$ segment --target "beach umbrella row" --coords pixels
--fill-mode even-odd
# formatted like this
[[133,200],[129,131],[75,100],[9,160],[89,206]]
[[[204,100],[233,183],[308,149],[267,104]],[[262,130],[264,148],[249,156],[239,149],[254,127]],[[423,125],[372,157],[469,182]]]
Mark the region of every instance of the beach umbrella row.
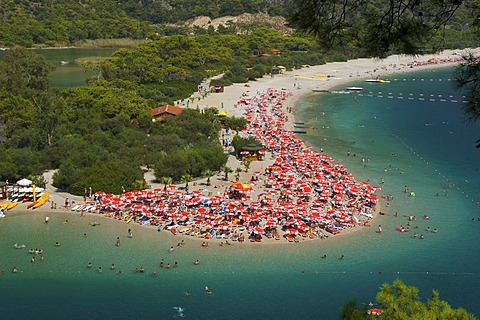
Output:
[[[249,100],[242,100],[248,121],[246,131],[276,155],[272,165],[267,168],[264,173],[257,171],[252,176],[265,175],[265,191],[259,199],[252,200],[248,194],[256,188],[256,181],[232,184],[229,191],[222,195],[206,197],[202,191],[194,190],[186,194],[177,190],[173,185],[162,189],[146,190],[126,192],[118,196],[99,191],[95,195],[102,200],[97,204],[100,211],[112,211],[116,215],[128,217],[132,214],[146,218],[153,223],[169,223],[174,222],[192,227],[200,227],[204,230],[214,229],[220,232],[228,232],[239,223],[248,224],[254,234],[262,234],[266,228],[279,228],[281,223],[285,228],[285,232],[292,235],[305,234],[320,225],[353,224],[352,210],[364,210],[363,205],[375,205],[378,199],[375,193],[380,188],[371,186],[368,182],[358,183],[342,164],[336,163],[330,156],[314,150],[308,146],[291,131],[285,129],[285,114],[283,104],[288,95],[287,91],[270,89]],[[239,193],[240,199],[230,199],[232,192]]]

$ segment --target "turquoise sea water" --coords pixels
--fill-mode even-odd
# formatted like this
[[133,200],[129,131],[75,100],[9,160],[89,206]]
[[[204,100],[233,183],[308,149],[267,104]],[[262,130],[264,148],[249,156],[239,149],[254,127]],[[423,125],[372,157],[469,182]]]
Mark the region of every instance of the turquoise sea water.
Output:
[[[298,103],[296,118],[312,128],[304,138],[317,148],[321,147],[361,179],[367,179],[382,187],[381,193],[395,197],[378,221],[385,231],[377,235],[375,227],[362,229],[356,233],[296,244],[234,244],[229,246],[212,243],[208,249],[200,247],[201,242],[190,238],[175,237],[170,234],[98,217],[81,217],[74,213],[22,213],[14,210],[4,219],[0,219],[0,267],[5,270],[0,275],[0,310],[3,319],[47,318],[52,319],[175,319],[175,306],[182,306],[188,319],[338,319],[338,308],[349,299],[356,299],[360,304],[372,302],[382,283],[400,279],[419,288],[421,296],[426,299],[434,288],[455,307],[461,306],[480,316],[478,265],[480,261],[478,250],[480,222],[471,220],[480,216],[478,166],[480,154],[473,146],[479,132],[477,125],[465,125],[458,101],[460,95],[452,91],[449,68],[435,71],[391,76],[391,83],[357,83],[352,85],[365,87],[363,95],[315,94],[306,96]],[[395,226],[408,223],[405,214],[417,215],[410,233],[401,233],[394,230]],[[45,261],[30,262],[29,248],[45,249]],[[159,266],[161,258],[173,265],[176,260],[179,267],[167,269]],[[417,195],[413,198],[404,193],[405,184]],[[411,238],[414,231],[426,235],[424,240]],[[25,243],[26,249],[12,249],[13,243]],[[143,275],[134,271],[141,265],[147,270]],[[132,239],[127,238],[127,228],[132,228],[134,235]],[[95,219],[102,224],[97,227],[88,226]],[[427,232],[428,226],[439,229],[438,233]],[[20,270],[16,275],[9,271],[14,265]],[[213,295],[205,295],[205,285],[213,291]],[[120,248],[115,246],[116,236],[121,238]],[[429,214],[430,220],[422,220],[423,214]],[[200,259],[200,266],[192,264],[195,259]],[[176,246],[184,238],[186,246]],[[48,214],[51,223],[43,224]],[[60,248],[52,245],[57,241],[61,243]],[[176,247],[172,253],[167,249],[171,246]],[[114,262],[117,270],[109,269]],[[434,93],[436,101],[429,101]],[[92,270],[86,267],[92,261]],[[96,271],[101,265],[103,273]]]

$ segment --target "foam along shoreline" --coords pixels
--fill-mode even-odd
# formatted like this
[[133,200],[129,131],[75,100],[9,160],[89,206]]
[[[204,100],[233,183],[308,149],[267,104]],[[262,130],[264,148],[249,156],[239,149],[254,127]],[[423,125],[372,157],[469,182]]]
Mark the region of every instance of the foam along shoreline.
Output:
[[[192,104],[200,108],[211,107],[223,108],[229,116],[243,116],[245,111],[256,113],[254,109],[247,110],[252,107],[250,103],[254,101],[258,104],[259,100],[266,95],[267,102],[264,108],[274,107],[269,117],[279,116],[285,120],[288,116],[288,121],[282,121],[282,125],[287,129],[292,128],[294,120],[292,106],[295,100],[304,94],[313,90],[324,90],[359,79],[367,79],[384,77],[392,74],[453,65],[458,62],[458,58],[462,55],[457,51],[446,51],[441,54],[412,58],[413,57],[392,56],[383,60],[367,59],[361,59],[342,62],[331,63],[324,65],[305,68],[299,70],[289,71],[273,77],[266,77],[249,83],[248,87],[244,84],[236,84],[225,88],[224,93],[207,95],[204,99]],[[255,172],[269,168],[270,174],[260,172],[261,176],[260,183],[268,182],[267,178],[271,178],[272,171],[274,178],[278,165],[291,162],[293,158],[287,148],[287,152],[273,149],[275,156],[267,155],[265,161],[253,162],[250,170]],[[82,198],[64,193],[59,193],[50,186],[51,198],[49,198],[60,206],[67,197],[79,204],[82,212],[96,212],[101,210],[109,215],[120,217],[105,209],[107,205],[103,204],[103,209],[91,204],[85,205]],[[227,189],[231,186],[231,182],[218,180],[214,180],[211,187],[204,186],[203,188],[191,193],[184,201],[196,198],[205,199],[207,194],[215,194],[213,201],[222,198],[220,190]],[[250,197],[249,201],[242,200],[249,210],[251,203],[259,202],[260,198],[252,200],[252,197],[262,195],[263,198],[272,198],[271,202],[265,199],[264,204],[273,206],[272,201],[278,201],[278,197],[285,195],[266,195],[263,190],[252,184],[252,193],[245,195]],[[308,146],[303,145],[303,141],[289,134],[289,139],[302,146],[301,153],[295,153],[295,161],[302,161],[310,155],[315,154]],[[167,212],[167,216],[174,217],[170,223],[179,221],[177,214],[183,215],[189,222],[191,218],[195,221],[195,215],[191,215],[194,207],[184,206],[189,209],[179,213],[178,207],[173,211]],[[292,230],[285,229],[283,235],[295,233],[293,229],[311,231],[304,227],[305,220],[299,221],[294,221]],[[250,231],[254,235],[259,233],[252,224],[253,229],[249,230],[245,226],[238,228],[237,233]],[[172,186],[168,192],[179,198],[176,202],[181,203],[179,195],[183,194]],[[141,216],[148,217],[148,212],[142,215],[143,205],[131,209]],[[156,189],[145,192],[151,196],[153,192],[160,192],[160,185],[152,185]],[[286,161],[277,162],[276,155],[284,156]],[[238,165],[238,161],[230,155],[229,164],[234,163]],[[317,235],[321,237],[327,234],[322,231],[314,230]],[[242,173],[240,180],[247,182],[248,177]],[[206,232],[209,226],[200,226],[200,235],[203,228]],[[320,77],[319,74],[331,74],[335,76]],[[314,197],[311,193],[309,203],[315,201]],[[362,228],[348,228],[344,231],[357,230]],[[122,196],[110,196],[113,201]],[[267,224],[268,220],[263,220],[258,225]],[[475,50],[466,50],[461,53],[474,52]],[[136,222],[142,223],[151,219],[145,219]],[[333,216],[341,216],[341,212],[337,212]],[[331,159],[324,161],[330,165]],[[42,212],[50,209],[43,207]],[[310,188],[312,192],[316,192],[315,188]],[[281,97],[273,97],[272,93]],[[259,120],[257,126],[264,120]],[[298,178],[298,172],[293,172]],[[305,150],[309,154],[302,154]],[[166,227],[164,222],[161,227]],[[220,229],[227,228],[223,225]],[[285,223],[289,219],[283,219]],[[133,195],[140,198],[140,195]],[[259,208],[254,208],[257,212]],[[207,221],[212,219],[203,219]]]

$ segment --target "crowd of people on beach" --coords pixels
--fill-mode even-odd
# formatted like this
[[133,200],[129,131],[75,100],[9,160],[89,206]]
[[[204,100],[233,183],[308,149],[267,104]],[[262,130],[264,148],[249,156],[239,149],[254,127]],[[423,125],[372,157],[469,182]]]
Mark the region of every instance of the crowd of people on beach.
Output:
[[[363,225],[373,216],[378,199],[375,194],[380,188],[371,185],[367,182],[357,182],[342,164],[336,162],[322,151],[315,151],[286,127],[288,116],[284,102],[292,94],[287,90],[270,89],[250,97],[248,93],[243,95],[237,105],[243,107],[248,123],[242,134],[254,138],[262,144],[271,157],[273,163],[262,172],[253,172],[250,181],[228,185],[223,192],[216,195],[208,194],[201,190],[179,190],[173,185],[158,189],[124,192],[119,195],[109,194],[99,191],[93,194],[94,201],[83,206],[77,205],[73,210],[93,212],[144,225],[155,225],[159,231],[166,229],[175,234],[181,233],[206,239],[230,239],[234,241],[244,241],[259,242],[265,237],[279,240],[283,237],[292,242],[296,242],[302,238],[324,238],[348,228]],[[250,196],[255,189],[256,199]]]

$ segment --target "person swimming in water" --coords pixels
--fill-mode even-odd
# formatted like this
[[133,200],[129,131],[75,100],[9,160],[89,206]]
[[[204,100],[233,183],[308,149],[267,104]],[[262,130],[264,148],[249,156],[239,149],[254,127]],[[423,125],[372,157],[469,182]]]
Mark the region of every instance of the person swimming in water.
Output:
[[172,307],[178,312],[177,316],[181,318],[184,318],[185,316],[184,312],[184,308],[180,307]]

